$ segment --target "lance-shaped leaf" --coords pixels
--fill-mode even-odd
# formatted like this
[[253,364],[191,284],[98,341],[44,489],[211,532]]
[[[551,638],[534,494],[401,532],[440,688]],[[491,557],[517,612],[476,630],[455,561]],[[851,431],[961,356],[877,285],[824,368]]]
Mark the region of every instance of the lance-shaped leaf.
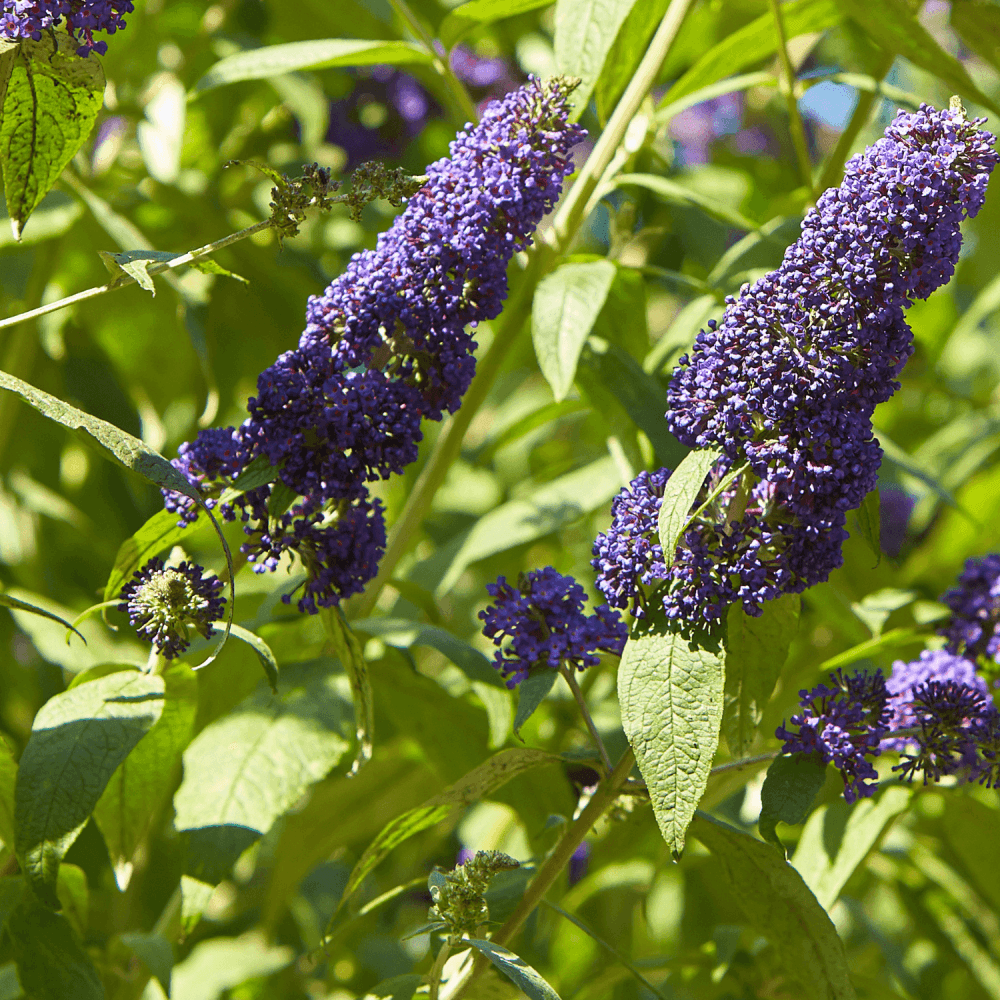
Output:
[[[273,652],[265,641],[253,632],[235,624],[230,626],[229,633],[232,637],[243,642],[253,650],[261,665],[273,693],[277,693],[278,671],[278,664]],[[212,624],[210,633],[214,636],[225,636],[225,629]]]
[[513,981],[518,988],[531,1000],[560,1000],[558,994],[534,968],[523,961],[520,957],[494,942],[481,939],[469,939],[466,943],[488,958],[496,968]]
[[692,520],[691,511],[706,478],[712,467],[721,456],[719,452],[702,450],[689,452],[667,480],[658,518],[658,532],[666,563],[670,565],[679,543]]
[[818,793],[825,783],[828,765],[817,755],[795,754],[778,756],[770,765],[761,790],[761,810],[757,827],[764,838],[785,853],[784,847],[777,835],[776,826],[779,821],[792,825],[800,824],[805,820]]
[[340,903],[340,908],[359,887],[370,872],[396,847],[411,837],[450,817],[461,809],[501,786],[519,774],[537,767],[554,762],[557,758],[546,752],[530,748],[519,748],[502,751],[471,771],[457,782],[417,807],[398,816],[386,825],[360,858],[352,871]]
[[15,50],[0,110],[0,169],[3,173],[6,202],[15,239],[19,238],[29,216],[88,137],[103,104],[105,78],[97,57],[80,58],[76,53],[77,44],[66,31],[44,31],[39,41],[23,39]]
[[565,263],[540,281],[534,295],[531,326],[535,351],[541,371],[549,383],[556,401],[562,401],[572,387],[581,351],[606,300],[616,274],[615,264],[607,259],[580,263]]
[[194,89],[196,93],[244,80],[261,79],[293,72],[341,66],[429,64],[433,59],[421,46],[407,42],[395,41],[333,38],[285,43],[236,53],[219,60],[197,83]]
[[329,659],[290,665],[281,672],[278,697],[259,689],[234,710],[203,729],[183,753],[184,778],[174,798],[176,829],[188,832],[189,853],[188,874],[208,882],[219,882],[241,851],[260,836],[316,782],[325,777],[347,751],[351,711],[346,679]]
[[682,851],[688,826],[705,789],[719,737],[722,716],[724,677],[723,650],[718,638],[703,632],[684,634],[660,612],[637,622],[624,649],[618,673],[618,689],[623,725],[648,788],[654,812],[663,837],[675,856]]
[[746,614],[740,601],[731,606],[727,615],[726,676],[724,703],[723,731],[733,756],[740,757],[747,753],[788,653],[788,649],[797,629],[800,609],[799,595],[784,595],[763,604],[761,616],[755,617]]
[[116,769],[160,717],[163,710],[165,688],[163,678],[126,669],[79,685],[48,700],[35,716],[31,736],[20,760],[15,793],[15,847],[23,868],[41,899],[55,908],[58,904],[55,891],[59,862],[86,822]]
[[640,173],[619,175],[615,180],[616,186],[636,186],[644,188],[665,201],[683,207],[691,207],[699,209],[709,216],[738,229],[754,232],[758,230],[758,225],[737,210],[715,199],[708,197],[685,185],[658,175]]
[[322,616],[324,625],[343,668],[349,679],[354,702],[357,745],[356,757],[350,772],[353,776],[371,757],[373,748],[374,706],[371,684],[363,651],[356,636],[344,619],[339,608],[323,608]]
[[856,994],[850,981],[845,949],[829,917],[794,868],[767,844],[700,813],[692,823],[691,832],[713,855],[722,868],[734,899],[754,931],[768,937],[788,976],[799,985],[792,993],[815,1000],[854,1000]]
[[74,632],[86,644],[86,639],[71,623],[54,613],[26,602],[7,594],[0,593],[0,606],[22,611],[58,622],[68,630]]
[[71,997],[75,1000],[105,1000],[106,995],[99,974],[86,951],[77,940],[67,919],[42,905],[28,892],[7,920],[7,928],[20,981],[26,995],[37,1000],[58,1000]]
[[492,23],[498,20],[550,5],[554,0],[469,0],[450,12],[442,22],[438,34],[445,47],[450,49],[459,39],[474,28]]
[[165,694],[164,709],[158,721],[114,772],[94,810],[94,818],[104,837],[120,891],[125,891],[131,876],[133,856],[148,831],[150,823],[168,797],[175,784],[182,752],[192,738],[198,699],[197,677],[188,665],[178,663],[164,672]]
[[513,724],[514,733],[518,734],[521,728],[534,712],[549,693],[554,685],[558,676],[556,670],[546,669],[539,669],[529,674],[518,686],[518,695],[517,708]]

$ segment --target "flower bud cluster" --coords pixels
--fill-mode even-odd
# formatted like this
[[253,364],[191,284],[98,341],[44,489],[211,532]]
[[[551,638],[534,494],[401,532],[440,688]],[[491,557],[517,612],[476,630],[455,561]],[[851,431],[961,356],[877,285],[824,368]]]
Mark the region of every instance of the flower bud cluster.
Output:
[[[627,636],[627,629],[617,613],[605,605],[596,608],[592,615],[584,615],[583,610],[587,597],[582,587],[571,577],[558,574],[552,566],[520,575],[516,589],[501,576],[486,589],[495,602],[478,614],[484,622],[483,631],[499,648],[495,655],[495,666],[506,680],[508,688],[513,688],[536,669],[558,670],[562,664],[581,670],[599,663],[599,651],[621,655]],[[501,647],[505,637],[511,640],[506,647]]]
[[[459,406],[475,370],[474,341],[465,327],[499,315],[507,292],[506,269],[514,253],[530,244],[532,231],[555,203],[571,165],[569,150],[585,133],[567,122],[567,98],[574,84],[559,78],[544,82],[535,80],[485,108],[481,122],[456,136],[448,157],[430,165],[420,190],[402,190],[396,173],[370,171],[361,178],[365,190],[410,197],[405,210],[372,249],[355,254],[344,273],[308,303],[306,328],[296,349],[284,353],[258,377],[257,395],[248,401],[249,418],[239,427],[202,432],[195,442],[183,446],[174,464],[215,503],[227,485],[256,459],[276,468],[276,482],[253,489],[221,510],[225,518],[240,516],[250,539],[242,548],[257,571],[274,569],[282,552],[296,551],[310,575],[299,609],[311,612],[357,593],[375,573],[386,542],[382,504],[369,496],[368,484],[400,472],[416,458],[423,417],[436,420]],[[166,506],[188,522],[198,515],[190,500],[165,493]],[[326,186],[329,178],[317,177],[313,188]]]
[[901,762],[893,768],[908,781],[921,772],[925,784],[953,774],[992,787],[1000,787],[1000,717],[986,681],[971,655],[982,654],[992,641],[994,624],[1000,614],[1000,589],[992,593],[1000,556],[990,555],[980,560],[969,560],[956,588],[944,596],[956,614],[940,631],[953,639],[962,652],[953,649],[924,650],[916,660],[895,662],[888,682],[878,670],[872,679],[865,674],[845,679],[839,670],[833,677],[833,688],[823,684],[800,692],[802,712],[792,716],[793,730],[781,725],[775,734],[784,744],[784,753],[815,753],[841,770],[847,801],[872,794],[877,776],[871,761],[885,751],[898,752]]
[[108,49],[105,41],[94,41],[93,32],[102,31],[110,35],[125,27],[124,15],[133,12],[134,6],[130,0],[0,0],[0,38],[16,41],[29,38],[40,42],[43,32],[56,27],[65,19],[68,31],[79,44],[77,54],[86,58],[92,50],[103,56]]
[[474,858],[467,860],[448,873],[433,872],[429,880],[429,888],[433,903],[428,914],[429,921],[447,930],[449,936],[459,938],[464,933],[472,934],[489,920],[489,911],[484,895],[494,876],[503,871],[512,871],[520,867],[519,862],[500,851],[478,851]]
[[787,250],[780,267],[728,299],[722,323],[711,322],[675,370],[668,392],[668,424],[679,441],[692,448],[721,450],[730,469],[750,465],[729,505],[718,504],[718,518],[694,525],[668,569],[672,594],[667,613],[717,620],[727,604],[739,598],[749,614],[759,614],[761,602],[821,582],[840,564],[846,512],[858,506],[874,486],[882,455],[870,424],[874,408],[898,388],[896,377],[912,351],[912,336],[902,314],[914,299],[924,298],[951,278],[961,244],[960,221],[979,212],[988,178],[997,161],[993,137],[959,107],[941,112],[923,104],[917,113],[899,112],[882,139],[847,163],[843,184],[824,193],[806,216],[799,240]]
[[223,617],[226,600],[221,595],[223,583],[215,574],[205,572],[201,566],[185,561],[174,567],[166,567],[160,558],[153,558],[133,574],[120,591],[118,610],[127,613],[133,627],[151,642],[159,653],[169,660],[182,654],[190,644],[190,628],[194,629],[206,639],[212,634],[212,623]]

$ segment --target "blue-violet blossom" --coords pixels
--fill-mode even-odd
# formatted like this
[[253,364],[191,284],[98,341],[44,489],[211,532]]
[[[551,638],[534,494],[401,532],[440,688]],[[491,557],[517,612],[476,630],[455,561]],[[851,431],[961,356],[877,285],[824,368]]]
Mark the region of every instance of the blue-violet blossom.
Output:
[[993,660],[1000,660],[1000,554],[993,553],[981,558],[969,558],[955,588],[951,589],[941,599],[951,609],[952,615],[939,631],[948,640],[948,649],[973,659],[981,655]]
[[0,0],[0,38],[16,41],[23,39],[41,40],[42,32],[57,27],[64,19],[69,33],[79,44],[77,55],[87,56],[91,50],[104,55],[108,49],[105,41],[94,41],[93,32],[102,31],[110,35],[125,27],[124,15],[133,12],[134,6],[130,0]]
[[597,607],[592,615],[583,614],[583,607],[587,597],[582,586],[571,577],[560,575],[552,566],[520,575],[517,587],[511,586],[502,575],[486,589],[495,602],[478,614],[484,622],[483,633],[500,648],[507,637],[510,643],[495,653],[495,665],[505,678],[508,688],[513,688],[535,668],[559,669],[562,663],[580,670],[599,663],[599,651],[620,655],[627,637],[627,629],[617,613],[604,605]]

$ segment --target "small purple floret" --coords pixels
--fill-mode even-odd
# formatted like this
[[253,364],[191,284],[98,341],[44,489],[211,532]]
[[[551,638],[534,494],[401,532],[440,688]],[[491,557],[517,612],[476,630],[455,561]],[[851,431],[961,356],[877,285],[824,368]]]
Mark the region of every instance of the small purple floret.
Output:
[[42,32],[57,27],[64,19],[69,32],[79,44],[77,54],[85,58],[92,50],[103,56],[108,49],[105,41],[94,41],[93,32],[103,31],[110,35],[126,27],[124,15],[134,11],[133,3],[128,0],[0,0],[0,38],[16,41],[24,39],[41,40]]
[[967,561],[957,587],[947,592],[942,599],[952,611],[952,616],[939,631],[948,641],[948,649],[974,659],[981,655],[1000,662],[1000,554],[993,553],[980,559],[972,558]]

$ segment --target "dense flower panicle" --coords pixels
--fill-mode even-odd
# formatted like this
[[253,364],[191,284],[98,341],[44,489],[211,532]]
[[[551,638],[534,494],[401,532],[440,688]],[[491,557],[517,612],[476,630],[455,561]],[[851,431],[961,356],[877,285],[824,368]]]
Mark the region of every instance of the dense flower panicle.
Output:
[[916,660],[907,662],[899,660],[894,662],[891,675],[886,684],[891,696],[890,706],[893,713],[890,727],[895,730],[914,725],[917,721],[913,705],[915,692],[931,683],[952,683],[977,691],[985,698],[989,696],[988,687],[976,670],[975,664],[967,658],[953,654],[945,650],[924,650]]
[[1000,662],[1000,554],[993,553],[980,559],[972,558],[967,561],[957,587],[947,592],[941,600],[952,610],[952,616],[939,631],[948,641],[948,649],[973,659],[982,655]]
[[800,690],[802,712],[792,716],[791,722],[798,730],[789,730],[783,725],[776,730],[776,737],[784,742],[783,752],[817,754],[840,770],[844,781],[844,797],[848,802],[874,794],[877,773],[868,758],[879,756],[881,742],[888,731],[890,712],[888,705],[889,694],[881,670],[873,674],[861,673],[846,678],[840,670],[831,676],[832,686],[821,684],[811,690]]
[[[506,293],[506,268],[514,252],[527,246],[535,226],[553,205],[571,168],[569,149],[584,133],[567,122],[567,97],[573,84],[558,78],[545,84],[536,80],[485,109],[481,123],[461,133],[451,145],[451,156],[428,167],[427,180],[373,251],[359,252],[322,296],[309,299],[306,329],[297,348],[283,354],[258,377],[257,395],[248,401],[249,416],[240,427],[201,432],[194,443],[183,445],[174,464],[214,507],[226,488],[255,462],[275,468],[277,480],[252,490],[219,508],[227,521],[240,517],[249,540],[240,548],[258,572],[275,570],[285,552],[296,553],[309,574],[299,608],[312,613],[360,591],[375,574],[387,540],[381,503],[370,498],[367,485],[400,472],[417,457],[422,418],[440,419],[444,411],[456,409],[473,375],[475,342],[465,326],[498,315]],[[165,491],[165,505],[188,524],[198,516],[195,502]]]
[[86,57],[91,50],[103,55],[107,50],[107,42],[94,40],[93,32],[102,31],[110,35],[125,27],[124,15],[134,11],[133,3],[128,0],[0,0],[0,37],[15,41],[30,38],[39,42],[44,31],[57,27],[64,20],[71,35],[80,43],[76,53]]
[[[667,418],[672,433],[688,447],[721,449],[733,467],[749,463],[753,491],[763,484],[765,503],[723,531],[740,542],[728,545],[721,577],[738,575],[740,596],[749,612],[776,593],[799,591],[826,578],[840,563],[846,511],[858,506],[875,484],[882,454],[871,427],[872,411],[898,388],[896,377],[912,351],[912,337],[902,313],[914,298],[925,298],[952,276],[961,243],[960,221],[977,213],[983,202],[987,180],[997,161],[992,135],[957,110],[937,111],[924,104],[918,113],[899,113],[883,138],[848,163],[841,187],[826,190],[804,220],[800,239],[786,251],[781,267],[729,298],[723,320],[699,334],[691,355],[683,357],[669,385]],[[717,602],[701,609],[704,618],[716,618]]]
[[487,591],[496,602],[478,614],[484,622],[483,633],[500,648],[507,637],[510,643],[495,653],[495,665],[506,679],[507,687],[513,688],[535,668],[559,669],[562,662],[579,670],[599,663],[599,651],[620,655],[627,637],[627,630],[616,612],[605,606],[597,607],[592,615],[584,615],[583,610],[587,597],[582,587],[571,577],[560,575],[551,566],[522,575],[515,589],[502,575],[494,584],[487,584]]
[[356,254],[344,274],[333,281],[322,296],[310,298],[301,348],[323,341],[345,368],[393,366],[393,374],[420,389],[427,415],[433,419],[457,407],[474,371],[472,338],[464,331],[467,324],[498,316],[507,290],[506,268],[514,253],[528,245],[533,229],[553,206],[571,166],[569,150],[583,135],[582,129],[566,123],[568,86],[559,80],[547,85],[535,80],[485,108],[480,123],[459,134],[450,146],[450,156],[427,167],[428,180],[387,232],[379,236],[376,249]]
[[161,559],[153,558],[137,571],[121,590],[118,610],[127,613],[133,627],[150,641],[167,660],[177,657],[190,645],[190,627],[207,639],[212,633],[211,624],[224,615],[225,598],[221,596],[223,582],[213,573],[206,574],[201,566],[185,561],[174,567],[166,567]]

